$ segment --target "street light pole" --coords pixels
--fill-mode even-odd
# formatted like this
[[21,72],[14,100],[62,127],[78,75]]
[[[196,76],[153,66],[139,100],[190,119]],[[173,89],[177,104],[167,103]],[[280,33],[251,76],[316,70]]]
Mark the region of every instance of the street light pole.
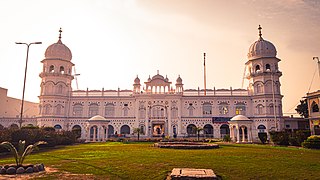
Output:
[[23,120],[22,119],[23,115],[24,101],[25,88],[26,80],[27,68],[28,60],[29,48],[31,44],[42,44],[42,42],[36,42],[28,43],[16,42],[16,44],[25,44],[27,47],[26,63],[25,67],[24,82],[23,87],[23,91],[21,103],[21,107],[20,116],[19,123],[19,127],[21,130]]

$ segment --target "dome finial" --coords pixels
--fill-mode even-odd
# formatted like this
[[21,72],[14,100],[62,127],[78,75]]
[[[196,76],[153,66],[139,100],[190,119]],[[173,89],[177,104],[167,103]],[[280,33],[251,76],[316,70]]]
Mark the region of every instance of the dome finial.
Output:
[[59,41],[61,41],[61,37],[62,29],[60,26],[59,33]]
[[259,37],[262,38],[262,33],[261,32],[262,28],[259,24],[258,31],[259,29]]

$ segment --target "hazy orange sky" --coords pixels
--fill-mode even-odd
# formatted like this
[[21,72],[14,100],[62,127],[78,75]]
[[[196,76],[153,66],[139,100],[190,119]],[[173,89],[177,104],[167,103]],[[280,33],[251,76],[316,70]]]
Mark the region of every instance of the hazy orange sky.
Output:
[[[185,89],[192,89],[203,88],[203,52],[207,52],[207,88],[241,88],[243,74],[249,46],[258,39],[258,25],[261,23],[263,38],[271,42],[276,46],[278,53],[277,57],[281,59],[279,66],[283,74],[281,78],[284,113],[295,113],[294,109],[301,98],[307,93],[317,66],[316,62],[312,60],[312,56],[320,56],[320,1],[314,0],[216,0],[81,0],[74,1],[62,0],[47,1],[34,0],[2,0],[0,4],[0,18],[1,22],[0,39],[0,87],[9,89],[8,95],[17,98],[21,98],[25,64],[26,47],[22,45],[15,45],[16,41],[27,42],[42,41],[43,45],[32,45],[30,49],[26,93],[26,100],[37,102],[40,91],[40,81],[39,74],[42,69],[41,61],[44,57],[44,53],[47,47],[58,40],[58,29],[62,27],[62,42],[71,49],[73,56],[72,62],[76,64],[77,73],[82,74],[78,77],[79,89],[118,89],[132,89],[133,81],[137,74],[142,82],[146,81],[149,75],[153,76],[159,70],[162,75],[167,75],[170,81],[175,82],[176,78],[181,75]],[[317,72],[309,91],[314,91],[320,88],[320,79]],[[244,89],[249,84],[245,80]],[[74,82],[73,88],[77,89]]]

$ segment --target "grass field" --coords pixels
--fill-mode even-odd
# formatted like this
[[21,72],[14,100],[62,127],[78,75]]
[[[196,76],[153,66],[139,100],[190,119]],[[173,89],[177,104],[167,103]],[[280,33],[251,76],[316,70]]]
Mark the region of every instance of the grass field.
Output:
[[[220,149],[202,150],[185,150],[161,149],[152,147],[153,143],[125,143],[112,142],[108,143],[94,143],[77,145],[62,147],[52,150],[30,155],[26,160],[24,164],[33,163],[43,163],[49,167],[56,168],[58,172],[42,175],[41,179],[59,179],[67,175],[67,173],[72,174],[69,179],[78,179],[85,176],[96,179],[159,179],[163,180],[170,171],[176,167],[203,168],[208,168],[213,169],[215,173],[225,179],[320,179],[320,150],[315,150],[257,145],[220,144]],[[14,159],[9,157],[0,159],[0,165],[7,164],[14,164]]]

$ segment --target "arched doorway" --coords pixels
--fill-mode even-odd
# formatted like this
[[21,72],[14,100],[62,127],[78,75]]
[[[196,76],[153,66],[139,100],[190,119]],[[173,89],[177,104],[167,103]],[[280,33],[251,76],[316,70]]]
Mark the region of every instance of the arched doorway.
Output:
[[4,126],[0,124],[0,130],[3,130],[4,128]]
[[206,124],[203,129],[203,134],[204,132],[205,137],[209,137],[213,138],[214,136],[214,130],[212,125],[208,124]]
[[76,136],[76,138],[80,138],[81,136],[81,126],[77,125],[76,125],[72,127],[72,131]]
[[220,126],[220,137],[223,138],[227,135],[230,135],[230,130],[228,125],[226,124],[224,124]]
[[127,125],[123,125],[120,129],[120,133],[125,135],[130,134],[130,127]]
[[114,127],[112,125],[108,125],[108,134],[107,132],[108,136],[108,137],[112,137],[114,134]]
[[258,129],[258,133],[264,133],[266,129],[267,128],[263,125],[260,125],[256,128]]
[[19,129],[19,126],[16,124],[11,124],[10,127],[10,129]]
[[193,124],[189,124],[187,127],[187,133],[189,137],[193,137],[197,136],[197,132],[196,129],[197,129],[195,125]]
[[239,135],[240,139],[239,140],[243,142],[247,142],[248,140],[248,135],[247,131],[248,133],[247,128],[246,126],[241,126],[239,129]]
[[95,125],[91,127],[90,130],[90,141],[97,141],[98,137],[98,132],[99,134],[98,129],[99,128]]

